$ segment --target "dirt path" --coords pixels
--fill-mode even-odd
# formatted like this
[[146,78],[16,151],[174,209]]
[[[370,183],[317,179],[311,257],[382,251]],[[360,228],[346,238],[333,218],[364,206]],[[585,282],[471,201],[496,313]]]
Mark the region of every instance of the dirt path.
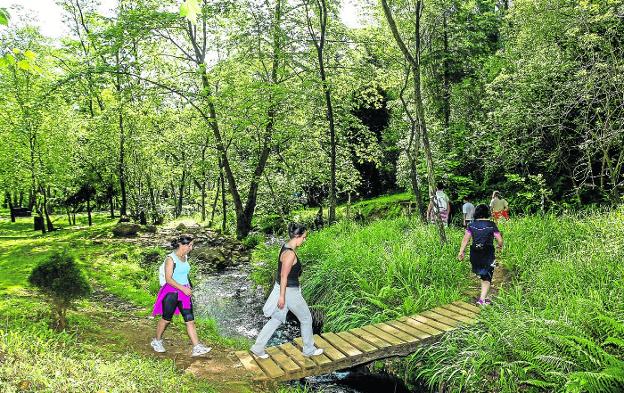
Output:
[[176,368],[182,372],[190,373],[199,378],[207,381],[220,392],[229,393],[255,392],[266,391],[269,387],[251,382],[251,379],[237,359],[232,349],[212,343],[206,343],[214,349],[204,357],[190,357],[191,347],[190,342],[179,318],[174,318],[172,324],[167,330],[164,336],[165,347],[168,351],[164,353],[155,353],[150,345],[150,341],[154,334],[157,319],[143,316],[145,311],[113,295],[104,292],[100,290],[95,290],[92,299],[96,303],[87,313],[92,322],[97,325],[97,329],[89,329],[83,333],[83,340],[90,342],[95,342],[113,352],[125,353],[134,352],[147,357],[172,360]]

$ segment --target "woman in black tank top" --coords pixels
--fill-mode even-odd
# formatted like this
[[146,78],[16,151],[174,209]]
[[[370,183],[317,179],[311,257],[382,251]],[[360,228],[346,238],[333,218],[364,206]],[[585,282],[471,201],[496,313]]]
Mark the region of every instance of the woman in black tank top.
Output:
[[250,351],[258,357],[264,359],[270,357],[265,351],[266,345],[277,328],[285,321],[287,312],[290,311],[299,319],[301,327],[301,334],[303,341],[303,356],[316,356],[322,354],[323,350],[315,347],[312,329],[312,317],[308,306],[301,294],[299,279],[302,269],[301,264],[295,251],[305,240],[307,235],[305,226],[291,223],[288,228],[290,239],[281,249],[278,257],[277,278],[273,289],[263,308],[264,315],[271,318],[260,332]]
[[278,266],[277,270],[276,283],[280,285],[280,281],[282,269],[282,256],[285,251],[291,251],[294,253],[295,261],[287,275],[286,287],[299,287],[299,276],[301,275],[302,269],[301,264],[297,255],[294,249],[288,246],[288,244],[284,244],[281,249],[279,253],[278,260]]

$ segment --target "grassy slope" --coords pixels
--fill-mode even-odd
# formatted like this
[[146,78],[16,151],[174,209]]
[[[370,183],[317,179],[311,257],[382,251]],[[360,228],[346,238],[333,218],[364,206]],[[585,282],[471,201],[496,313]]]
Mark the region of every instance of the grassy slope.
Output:
[[[106,241],[114,223],[102,216],[97,216],[97,225],[91,228],[78,230],[66,229],[43,236],[31,231],[31,219],[23,218],[13,225],[5,220],[0,222],[0,284],[2,325],[0,331],[0,392],[25,391],[66,391],[69,385],[71,391],[143,392],[172,391],[213,391],[209,384],[179,373],[171,360],[160,361],[131,352],[118,355],[123,342],[114,343],[115,337],[106,337],[107,342],[113,341],[113,346],[81,340],[86,331],[103,336],[110,336],[110,332],[97,325],[87,312],[110,313],[101,303],[81,301],[77,310],[69,313],[71,329],[68,333],[56,333],[48,328],[49,314],[47,305],[27,284],[27,277],[34,266],[56,250],[66,250],[76,257],[93,284],[140,307],[139,315],[148,315],[158,283],[154,268],[142,269],[139,264],[142,250],[131,244],[110,243]],[[219,338],[212,321],[198,321],[200,334],[204,341],[232,345],[237,343]]]
[[624,392],[624,263],[624,208],[608,214],[593,214],[582,217],[528,217],[512,221],[502,226],[507,244],[502,261],[510,271],[512,279],[508,287],[499,293],[495,306],[487,309],[481,316],[482,323],[474,327],[449,334],[438,344],[424,349],[406,362],[405,366],[413,378],[420,376],[433,387],[444,387],[445,391],[500,392],[535,391],[598,392]]
[[[443,387],[445,391],[592,391],[615,392],[624,388],[624,213],[623,208],[609,214],[599,213],[577,216],[523,217],[500,225],[507,244],[501,259],[509,272],[510,284],[500,292],[495,306],[485,309],[481,324],[447,335],[439,344],[425,348],[413,356],[395,365],[398,373],[414,383],[427,382],[434,390]],[[338,330],[393,318],[457,299],[466,288],[471,274],[468,263],[460,264],[455,258],[463,234],[460,230],[450,229],[448,245],[439,246],[435,229],[404,218],[377,221],[365,226],[345,222],[311,234],[299,253],[304,265],[303,290],[311,305],[325,312],[325,330]],[[270,283],[275,269],[278,246],[259,248],[256,252],[255,278],[261,283]]]

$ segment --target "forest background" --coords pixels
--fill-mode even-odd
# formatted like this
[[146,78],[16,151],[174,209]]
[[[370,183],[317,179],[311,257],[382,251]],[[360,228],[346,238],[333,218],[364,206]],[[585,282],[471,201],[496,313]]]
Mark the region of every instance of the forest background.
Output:
[[[516,212],[557,211],[622,201],[624,153],[623,110],[622,1],[402,1],[367,3],[368,23],[352,29],[341,22],[339,2],[227,1],[159,2],[144,0],[118,2],[111,15],[99,15],[95,1],[60,1],[70,36],[52,42],[23,21],[25,10],[7,12],[9,27],[1,27],[2,55],[0,62],[0,181],[6,206],[23,206],[46,217],[52,212],[74,213],[98,208],[150,224],[194,212],[210,224],[245,238],[261,216],[286,221],[301,207],[325,207],[325,221],[335,221],[335,204],[405,190],[412,191],[422,211],[434,181],[442,181],[456,203],[465,195],[486,202],[494,189],[500,190]],[[55,226],[48,216],[47,229]]]

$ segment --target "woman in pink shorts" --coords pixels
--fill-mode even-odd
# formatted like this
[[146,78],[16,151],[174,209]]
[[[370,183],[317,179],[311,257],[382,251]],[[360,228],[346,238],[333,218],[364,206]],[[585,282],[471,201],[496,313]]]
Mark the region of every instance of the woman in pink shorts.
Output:
[[156,337],[151,341],[151,345],[156,352],[165,352],[162,337],[174,314],[181,314],[185,322],[188,335],[193,345],[191,356],[200,356],[209,352],[211,348],[205,346],[199,342],[195,326],[191,296],[192,291],[189,279],[190,265],[188,261],[188,253],[193,249],[193,237],[189,235],[183,235],[172,242],[174,251],[165,258],[165,283],[160,289],[153,310],[153,315],[162,315],[156,330]]

